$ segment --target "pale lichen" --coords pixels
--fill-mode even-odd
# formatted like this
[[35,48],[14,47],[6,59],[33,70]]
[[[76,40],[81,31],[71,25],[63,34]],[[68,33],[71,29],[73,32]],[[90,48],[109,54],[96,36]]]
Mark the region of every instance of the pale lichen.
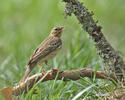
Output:
[[66,2],[65,10],[65,14],[68,16],[71,16],[72,14],[73,13],[77,18],[79,22],[80,23],[82,24],[82,28],[91,36],[95,43],[95,45],[97,49],[98,54],[100,55],[103,60],[103,61],[105,65],[105,69],[108,74],[112,74],[116,76],[118,80],[118,81],[122,82],[124,80],[125,76],[124,73],[125,75],[125,66],[124,62],[122,58],[113,48],[108,42],[101,31],[101,27],[99,26],[97,26],[97,21],[94,21],[93,17],[91,16],[93,16],[93,12],[89,12],[87,8],[84,5],[83,7],[83,3],[81,3],[77,0],[64,0],[62,1]]

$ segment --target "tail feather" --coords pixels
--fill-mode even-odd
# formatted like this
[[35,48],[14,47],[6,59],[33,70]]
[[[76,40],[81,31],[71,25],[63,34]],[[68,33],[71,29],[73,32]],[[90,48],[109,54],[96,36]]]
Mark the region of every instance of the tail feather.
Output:
[[29,65],[27,68],[23,77],[20,81],[20,83],[25,81],[34,67],[35,67],[36,64],[31,64],[33,65]]

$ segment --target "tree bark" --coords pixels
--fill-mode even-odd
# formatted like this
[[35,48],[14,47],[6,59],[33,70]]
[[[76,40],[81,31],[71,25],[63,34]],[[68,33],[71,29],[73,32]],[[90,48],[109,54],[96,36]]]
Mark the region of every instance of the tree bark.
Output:
[[68,70],[63,71],[55,70],[50,70],[46,72],[47,73],[43,75],[42,73],[36,74],[28,78],[25,82],[21,83],[20,82],[17,86],[13,87],[12,94],[17,96],[18,95],[24,93],[22,92],[27,93],[34,85],[34,83],[35,85],[38,81],[43,82],[51,80],[56,80],[54,79],[59,80],[68,81],[72,80],[76,81],[74,80],[78,80],[85,77],[93,78],[95,74],[95,78],[101,79],[105,79],[112,80],[110,81],[116,80],[114,76],[110,76],[110,77],[105,73],[101,71],[98,71],[96,72],[91,69],[83,68],[82,69],[74,70],[70,70],[72,71]]
[[117,79],[120,83],[124,83],[125,81],[125,64],[122,57],[118,54],[106,39],[103,34],[101,30],[101,26],[99,26],[97,25],[97,21],[94,21],[93,17],[92,16],[94,15],[93,12],[89,12],[87,8],[84,5],[83,7],[83,3],[81,3],[77,0],[63,0],[66,4],[65,9],[66,7],[65,12],[66,16],[71,16],[72,14],[73,13],[77,18],[79,22],[82,26],[83,30],[84,30],[91,36],[94,41],[95,45],[97,49],[97,53],[99,54],[102,59],[103,60],[106,73],[110,75],[115,75]]

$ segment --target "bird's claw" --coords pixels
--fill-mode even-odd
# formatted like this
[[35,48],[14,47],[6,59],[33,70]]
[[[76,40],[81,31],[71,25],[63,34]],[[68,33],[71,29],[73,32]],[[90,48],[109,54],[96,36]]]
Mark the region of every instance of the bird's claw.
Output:
[[59,70],[57,69],[51,68],[51,69],[53,72],[57,72]]

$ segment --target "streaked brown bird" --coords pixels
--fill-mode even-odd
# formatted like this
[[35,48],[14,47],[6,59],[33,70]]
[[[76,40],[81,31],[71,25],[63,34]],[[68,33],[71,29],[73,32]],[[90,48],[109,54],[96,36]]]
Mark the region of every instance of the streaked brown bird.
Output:
[[[24,82],[32,70],[37,64],[42,67],[40,64],[45,62],[46,65],[49,66],[47,63],[49,59],[52,59],[55,55],[56,57],[56,55],[60,50],[62,46],[62,42],[61,37],[63,30],[64,32],[64,27],[62,26],[58,26],[60,27],[56,27],[52,29],[49,35],[36,49],[30,58],[30,60],[29,60],[27,65],[27,69],[24,76],[21,80],[20,82]],[[43,72],[44,73],[45,73],[43,69],[41,68]]]

